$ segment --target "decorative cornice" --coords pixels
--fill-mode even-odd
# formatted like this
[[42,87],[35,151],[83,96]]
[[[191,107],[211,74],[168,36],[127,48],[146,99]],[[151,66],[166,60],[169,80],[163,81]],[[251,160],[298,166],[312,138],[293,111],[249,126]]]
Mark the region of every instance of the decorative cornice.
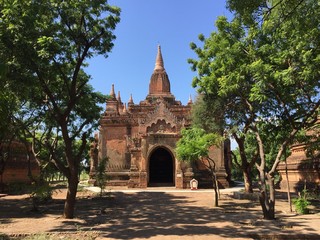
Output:
[[110,91],[110,94],[109,94],[112,98],[113,99],[117,98],[116,97],[115,94],[114,85],[113,83]]
[[181,125],[178,120],[176,116],[172,113],[170,111],[167,107],[164,100],[162,99],[158,99],[157,101],[157,105],[154,111],[148,114],[146,118],[144,119],[140,119],[139,123],[147,127],[153,125],[151,124],[156,124],[158,120],[164,120],[168,123],[173,127],[175,126],[178,127]]

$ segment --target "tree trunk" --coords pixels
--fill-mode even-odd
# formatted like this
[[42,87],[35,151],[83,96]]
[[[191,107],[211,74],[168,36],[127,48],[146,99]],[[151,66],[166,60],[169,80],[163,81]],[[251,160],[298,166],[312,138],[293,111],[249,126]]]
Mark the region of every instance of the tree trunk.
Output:
[[4,192],[4,188],[3,179],[3,173],[0,174],[1,175],[0,180],[1,192]]
[[248,161],[247,156],[245,150],[245,139],[242,135],[242,137],[239,137],[235,134],[233,134],[234,137],[237,143],[239,148],[239,152],[241,161],[241,165],[239,162],[238,163],[236,157],[234,157],[235,160],[237,165],[241,168],[243,175],[245,187],[245,192],[250,193],[254,192],[253,191],[252,186],[252,180],[250,174],[252,169],[252,165],[256,162],[256,157],[251,160],[251,165]]
[[219,200],[218,202],[219,197],[218,196],[218,192],[216,188],[214,188],[213,204],[213,207],[218,207],[219,205]]
[[288,173],[287,163],[286,154],[285,156],[285,161],[284,159],[285,165],[285,172],[286,176],[287,188],[287,195],[288,199],[289,207],[290,212],[292,212],[292,204],[290,192],[290,187]]
[[245,188],[245,192],[248,193],[253,193],[252,182],[251,176],[250,174],[250,170],[249,168],[245,168],[244,170],[243,168],[243,175]]
[[269,206],[268,217],[266,219],[270,220],[274,220],[275,218],[275,193],[274,178],[272,176],[268,176],[269,195],[269,200],[268,198]]
[[217,180],[215,173],[212,173],[213,188],[214,190],[213,203],[213,207],[218,207],[219,205],[219,192]]
[[[262,208],[264,219],[271,220],[275,219],[275,208],[274,210],[275,202],[275,197],[274,180],[273,175],[269,173],[275,172],[271,170],[268,174],[265,170],[266,166],[266,163],[263,143],[258,131],[256,127],[253,128],[253,129],[255,133],[257,142],[258,142],[259,152],[260,158],[261,160],[260,165],[256,164],[257,168],[259,172],[260,188],[260,194],[259,196],[260,204]],[[268,192],[267,186],[266,182],[268,182],[269,188],[269,195]]]
[[260,172],[260,193],[259,198],[260,204],[262,208],[263,214],[264,219],[269,220],[274,220],[275,218],[275,195],[274,182],[274,178],[268,176],[267,180],[269,188],[269,195],[268,193],[265,172],[261,171]]
[[64,207],[64,215],[63,213],[64,218],[68,219],[72,219],[74,217],[74,213],[76,200],[77,189],[78,183],[79,182],[77,173],[72,173],[70,177],[68,179],[68,184],[67,195]]

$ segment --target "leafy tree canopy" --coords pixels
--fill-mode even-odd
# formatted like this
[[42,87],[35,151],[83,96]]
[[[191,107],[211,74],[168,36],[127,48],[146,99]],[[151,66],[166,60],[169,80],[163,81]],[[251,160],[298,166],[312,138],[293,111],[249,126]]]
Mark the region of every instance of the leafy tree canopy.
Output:
[[214,145],[218,145],[222,141],[222,137],[217,134],[213,133],[207,133],[201,128],[194,127],[190,129],[184,129],[181,131],[182,137],[177,143],[177,147],[176,149],[177,155],[179,159],[191,162],[204,158],[208,157],[209,152],[209,148]]
[[[112,48],[115,37],[113,31],[120,20],[120,9],[110,5],[104,0],[72,0],[68,1],[52,0],[29,0],[25,1],[1,1],[0,6],[0,59],[5,63],[8,70],[6,76],[8,88],[20,98],[20,111],[15,116],[15,121],[25,132],[24,137],[35,136],[34,132],[39,131],[45,135],[45,142],[37,141],[39,144],[43,144],[49,149],[51,158],[59,170],[65,174],[69,182],[69,188],[64,215],[72,219],[78,180],[79,165],[87,145],[87,140],[93,128],[97,125],[101,109],[97,104],[104,102],[104,97],[101,93],[94,91],[89,83],[90,77],[85,71],[88,59],[95,55],[100,54],[106,57]],[[58,143],[61,138],[63,142],[64,150],[64,159],[59,159]],[[80,139],[81,145],[75,144]]]
[[218,133],[223,134],[224,124],[224,118],[223,120],[224,112],[224,103],[214,98],[211,102],[210,96],[206,95],[198,95],[193,105],[191,110],[192,124],[195,127],[204,129],[208,133]]
[[[198,88],[199,92],[224,102],[224,118],[227,126],[237,139],[242,139],[250,134],[254,134],[260,161],[257,167],[260,173],[260,180],[263,185],[267,181],[270,187],[270,200],[268,196],[267,189],[264,185],[261,193],[265,218],[274,219],[274,193],[272,187],[274,173],[285,152],[288,145],[292,143],[300,132],[314,124],[319,115],[320,95],[320,60],[319,28],[320,22],[320,6],[317,1],[299,0],[259,1],[247,0],[243,2],[228,0],[229,8],[235,11],[235,18],[229,22],[225,17],[221,17],[216,21],[217,31],[212,33],[207,39],[200,35],[201,47],[192,42],[191,47],[198,56],[197,60],[191,58],[192,69],[198,72],[198,76],[193,80],[193,86]],[[265,160],[268,155],[274,158],[268,168]]]

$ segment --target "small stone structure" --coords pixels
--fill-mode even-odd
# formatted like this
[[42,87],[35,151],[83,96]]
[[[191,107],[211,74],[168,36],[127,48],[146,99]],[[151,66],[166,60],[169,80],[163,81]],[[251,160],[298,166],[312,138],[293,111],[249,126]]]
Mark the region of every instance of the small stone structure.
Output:
[[[170,81],[165,69],[160,46],[158,46],[155,67],[150,79],[149,88],[149,93],[146,99],[135,105],[131,94],[128,104],[123,103],[120,96],[120,91],[116,96],[113,84],[109,97],[106,101],[106,109],[100,121],[100,129],[99,134],[91,147],[92,157],[90,172],[91,182],[94,182],[95,171],[98,163],[98,159],[108,158],[107,172],[110,179],[107,184],[117,186],[126,186],[130,188],[145,188],[151,186],[174,186],[177,188],[190,188],[190,180],[194,178],[199,181],[199,187],[210,184],[211,179],[205,167],[198,162],[190,166],[177,160],[175,151],[176,143],[180,138],[180,130],[190,126],[190,113],[192,105],[192,101],[189,97],[188,105],[184,105],[179,101],[176,100],[170,89]],[[229,166],[229,161],[225,149],[222,143],[221,148],[212,148],[209,155],[216,161],[218,181],[222,187],[228,187],[227,174],[224,166]],[[98,149],[98,158],[95,153],[94,149]]]
[[40,169],[35,159],[29,156],[27,147],[22,143],[18,141],[6,141],[0,143],[1,152],[0,165],[0,175],[1,179],[0,184],[18,183],[30,183],[31,181],[30,176],[36,177],[40,175]]
[[294,191],[297,192],[302,190],[306,186],[310,190],[320,191],[320,155],[319,148],[316,146],[319,144],[320,128],[320,115],[315,124],[306,131],[306,136],[310,137],[310,142],[298,142],[294,144],[290,147],[291,155],[286,159],[287,167],[285,162],[281,162],[278,167],[278,170],[281,176],[281,181],[280,185],[281,189],[286,189],[288,188],[286,172],[287,169],[290,191]]
[[[307,156],[306,152],[309,145],[303,144],[296,144],[291,147],[291,155],[287,159],[287,168],[289,183],[290,191],[297,192],[303,190],[305,183],[308,189],[313,189],[317,188],[317,191],[320,191],[320,161],[319,157],[315,158],[311,158]],[[286,167],[284,162],[281,162],[278,167],[278,170],[281,176],[281,180],[280,187],[282,189],[287,189]]]

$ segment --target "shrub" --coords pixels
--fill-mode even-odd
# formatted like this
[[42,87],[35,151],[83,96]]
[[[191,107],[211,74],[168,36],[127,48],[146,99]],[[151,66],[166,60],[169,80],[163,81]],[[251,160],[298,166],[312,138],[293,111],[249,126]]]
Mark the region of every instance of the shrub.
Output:
[[31,192],[30,196],[32,200],[33,205],[33,209],[34,211],[38,211],[38,208],[39,204],[45,203],[50,200],[52,199],[53,190],[47,181],[42,180],[40,180],[33,183],[34,187],[33,191]]
[[295,207],[297,213],[301,214],[305,214],[309,213],[309,211],[308,207],[310,204],[310,203],[307,199],[307,191],[305,189],[300,192],[299,193],[299,197],[294,199],[293,198],[293,203]]
[[106,167],[108,159],[106,156],[106,158],[102,158],[99,162],[98,166],[97,167],[96,180],[96,184],[99,188],[100,186],[100,196],[102,196],[108,179],[107,176],[106,171]]

